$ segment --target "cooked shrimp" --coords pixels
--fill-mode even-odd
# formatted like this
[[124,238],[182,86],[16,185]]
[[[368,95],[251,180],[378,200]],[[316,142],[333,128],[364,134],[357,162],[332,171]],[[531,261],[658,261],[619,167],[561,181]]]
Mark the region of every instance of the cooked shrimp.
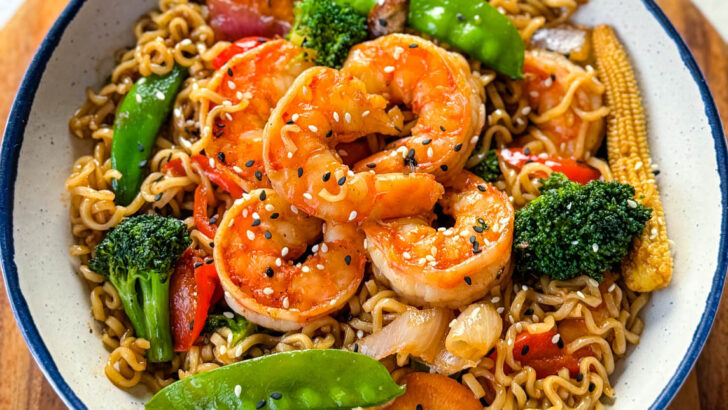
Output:
[[456,219],[452,228],[434,228],[430,225],[435,217],[432,213],[417,217],[404,218],[388,221],[373,221],[362,225],[367,237],[367,246],[377,278],[389,283],[394,291],[412,304],[456,308],[483,297],[493,285],[503,279],[504,268],[510,260],[513,231],[514,211],[507,195],[468,171],[462,171],[447,188],[439,203],[444,213]]
[[528,118],[537,125],[526,139],[539,139],[547,146],[545,151],[565,157],[574,157],[578,159],[586,159],[596,151],[601,144],[604,133],[604,117],[609,111],[603,104],[604,87],[596,78],[596,73],[590,66],[586,69],[574,64],[562,55],[544,50],[532,50],[526,52],[524,66],[524,88],[529,104],[533,109]]
[[208,155],[216,157],[233,168],[243,180],[246,191],[263,187],[271,187],[266,177],[262,157],[262,143],[263,129],[273,108],[299,74],[312,65],[300,57],[304,50],[284,40],[274,40],[232,58],[226,65],[221,68],[210,84],[212,90],[223,99],[219,102],[231,101],[233,105],[239,105],[240,109],[218,116],[212,124],[212,137],[205,148]]
[[375,172],[427,172],[435,175],[438,181],[445,182],[460,172],[474,147],[484,123],[484,106],[481,97],[482,88],[477,85],[466,61],[462,56],[449,52],[422,38],[403,34],[392,34],[354,46],[342,70],[363,80],[369,92],[384,95],[391,104],[403,104],[410,107],[418,117],[410,135],[392,142],[383,150],[357,163],[354,169],[358,171],[367,170],[370,163],[376,165]]
[[300,210],[323,219],[341,222],[362,221],[368,218],[391,218],[417,214],[431,209],[444,190],[432,175],[420,173],[406,175],[402,173],[376,174],[369,168],[364,172],[353,173],[341,160],[334,148],[340,143],[350,142],[369,134],[378,133],[389,135],[396,134],[396,128],[402,127],[402,115],[396,107],[389,112],[385,111],[387,103],[383,97],[367,93],[363,83],[349,74],[323,67],[314,67],[301,74],[274,110],[265,129],[264,146],[265,168],[275,190]]
[[363,277],[366,260],[362,236],[354,224],[326,223],[323,227],[323,242],[312,247],[313,253],[300,263],[292,262],[304,255],[308,245],[321,236],[322,221],[291,209],[290,204],[273,190],[261,189],[252,192],[236,202],[226,213],[215,236],[214,260],[225,294],[226,301],[231,308],[253,322],[265,327],[282,331],[294,330],[312,320],[338,310],[356,291]]

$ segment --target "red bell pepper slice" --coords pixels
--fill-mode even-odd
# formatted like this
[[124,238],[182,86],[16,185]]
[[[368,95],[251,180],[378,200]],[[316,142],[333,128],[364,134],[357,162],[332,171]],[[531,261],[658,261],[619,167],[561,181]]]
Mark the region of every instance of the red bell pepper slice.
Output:
[[215,69],[219,69],[223,66],[236,55],[241,54],[257,47],[260,45],[265,43],[268,39],[266,38],[254,36],[246,37],[237,40],[221,52],[213,59],[212,64]]
[[203,155],[197,155],[191,156],[191,160],[199,165],[201,169],[210,180],[225,190],[234,198],[240,198],[243,194],[243,190],[240,185],[236,182],[239,178],[231,169],[223,164],[216,162],[214,166],[210,164],[210,159]]
[[[539,379],[552,375],[556,375],[560,369],[565,368],[569,370],[571,377],[576,377],[579,372],[579,360],[583,357],[594,355],[592,348],[582,348],[572,353],[568,353],[561,343],[553,343],[553,339],[557,332],[553,330],[545,332],[534,334],[523,332],[517,334],[513,349],[513,355],[515,360],[521,363],[521,365],[532,367],[536,372]],[[568,340],[564,339],[564,343],[568,343]]]
[[521,168],[529,162],[536,162],[546,165],[554,171],[564,173],[569,180],[583,184],[585,184],[592,180],[600,179],[601,173],[597,170],[584,163],[571,158],[567,158],[555,156],[544,157],[544,155],[528,154],[519,148],[507,148],[501,150],[499,154],[504,161],[515,168]]
[[216,232],[217,226],[210,223],[210,220],[207,215],[208,199],[207,187],[203,184],[199,184],[195,191],[194,200],[194,210],[193,212],[195,225],[198,230],[209,238],[214,238]]
[[[222,291],[214,264],[205,264],[197,252],[189,249],[181,256],[170,279],[170,319],[175,351],[188,351],[202,331],[211,305],[217,302],[222,295]],[[203,264],[197,268],[194,264]]]

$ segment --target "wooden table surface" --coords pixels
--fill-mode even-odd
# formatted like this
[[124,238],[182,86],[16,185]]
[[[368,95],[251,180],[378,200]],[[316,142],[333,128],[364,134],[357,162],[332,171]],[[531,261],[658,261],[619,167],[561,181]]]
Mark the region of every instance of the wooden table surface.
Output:
[[[61,409],[65,406],[43,376],[30,354],[15,323],[3,285],[0,283],[0,370],[2,381],[0,385],[0,409]],[[25,70],[44,34],[69,0],[27,0],[7,25],[0,30],[0,65],[4,71],[0,79],[0,90],[5,90],[0,96],[0,129],[4,128],[4,124],[13,98]],[[689,0],[657,0],[660,5],[687,41],[707,78],[724,122],[728,124],[728,46]],[[722,409],[728,402],[728,389],[725,384],[728,377],[728,303],[723,303],[705,348],[694,370],[669,409]]]

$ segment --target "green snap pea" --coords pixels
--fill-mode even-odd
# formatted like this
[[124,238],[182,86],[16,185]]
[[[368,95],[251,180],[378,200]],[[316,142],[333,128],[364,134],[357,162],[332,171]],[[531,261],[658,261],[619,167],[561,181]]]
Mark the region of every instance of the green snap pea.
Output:
[[364,355],[343,350],[326,349],[278,353],[244,361],[185,378],[162,389],[145,405],[147,410],[164,409],[254,409],[258,408],[279,410],[340,409],[374,406],[385,403],[404,393],[405,389],[394,382],[385,367],[377,361]]
[[347,6],[352,8],[360,15],[367,16],[370,11],[374,6],[378,0],[334,0],[334,2],[342,6]]
[[160,129],[169,114],[180,86],[187,75],[187,69],[177,65],[168,73],[160,76],[154,74],[140,79],[132,87],[120,105],[114,121],[114,132],[111,151],[111,167],[121,173],[121,179],[112,179],[112,187],[115,193],[115,202],[119,205],[127,205],[133,201],[139,191],[151,152]]
[[461,50],[482,62],[487,66],[501,73],[517,79],[522,78],[525,46],[518,31],[509,19],[486,1],[474,0],[410,0],[408,24],[413,28],[436,38]]

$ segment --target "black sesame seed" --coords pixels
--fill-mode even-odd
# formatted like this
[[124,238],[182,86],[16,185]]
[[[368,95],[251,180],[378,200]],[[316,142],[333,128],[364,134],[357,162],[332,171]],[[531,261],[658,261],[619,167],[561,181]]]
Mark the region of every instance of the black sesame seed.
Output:
[[214,242],[209,242],[208,246],[209,245],[211,248],[214,248]]
[[474,236],[470,236],[469,241],[473,244],[475,244],[477,240],[476,236],[472,235]]
[[254,160],[250,160],[245,163],[246,168],[247,167],[252,167],[255,163],[255,161]]
[[563,349],[564,347],[564,343],[562,339],[560,337],[559,340],[557,342],[557,346],[559,349]]
[[526,160],[525,164],[529,164],[534,162],[533,160],[529,159],[527,160]]
[[271,393],[270,397],[275,400],[280,400],[282,398],[282,394],[278,392],[275,392]]
[[254,219],[251,225],[252,226],[254,227],[260,225],[261,221],[260,219]]
[[472,285],[472,281],[471,277],[467,276],[466,277],[465,275],[464,280],[468,286]]
[[263,408],[266,404],[266,400],[264,399],[262,400],[260,400],[256,405],[256,409],[259,409]]
[[331,173],[332,172],[328,171],[324,173],[322,177],[322,181],[326,182],[330,179]]
[[205,260],[205,264],[209,264],[208,265],[213,263],[214,261],[214,260],[210,258]]
[[448,170],[448,166],[446,164],[442,164],[440,167],[442,171],[446,171]]
[[225,154],[223,152],[219,152],[217,155],[217,159],[218,158],[220,162],[225,163]]
[[494,353],[496,348],[494,347],[492,347],[488,352],[486,355],[487,356],[489,356]]
[[346,181],[346,176],[342,176],[342,177],[338,179],[337,184],[340,186],[344,185],[344,184]]
[[256,170],[254,173],[255,177],[258,181],[262,181],[262,172],[260,170]]
[[528,353],[529,349],[529,347],[530,346],[527,345],[523,346],[523,347],[521,351],[521,355],[524,356]]
[[454,145],[454,150],[455,152],[459,152],[462,148],[462,144],[461,143]]
[[654,172],[653,170],[653,175],[657,176],[658,175],[660,174],[660,170],[655,170]]
[[418,44],[412,43],[414,44],[410,44],[409,47],[410,48],[417,48],[418,46]]
[[589,386],[588,387],[589,392],[593,392],[595,390],[596,386],[595,384],[590,382]]
[[359,346],[356,342],[354,345],[353,351],[356,352],[360,351],[359,350]]
[[330,138],[332,136],[333,132],[334,131],[330,130],[326,133],[326,138]]
[[528,147],[527,146],[524,150],[524,154],[529,155],[530,155],[530,148]]
[[215,138],[220,138],[223,134],[224,136],[224,131],[223,130],[219,131],[216,135],[215,133]]
[[161,193],[161,192],[157,194],[154,199],[156,200],[154,201],[158,201],[162,199],[163,193]]
[[398,132],[401,132],[402,131],[399,127],[395,126],[394,125],[394,129]]
[[270,278],[274,276],[274,272],[271,266],[267,267],[265,271],[265,275]]
[[299,178],[302,177],[303,173],[303,168],[300,168],[300,166],[297,170],[297,174]]
[[294,123],[294,121],[289,119],[290,120],[286,121],[286,125],[287,124],[289,125]]
[[550,77],[553,83],[553,81],[556,81],[556,77],[555,74],[551,74]]
[[137,144],[138,151],[140,152],[144,152],[144,148],[143,143],[142,145],[139,141]]
[[427,145],[431,143],[432,141],[433,140],[428,138],[422,141],[422,145]]
[[416,406],[416,410],[422,410],[424,409],[422,405],[421,404],[417,404]]
[[160,175],[159,177],[154,180],[154,182],[158,182],[162,180],[164,177],[164,175]]
[[350,255],[346,255],[344,259],[346,264],[346,265],[350,265],[351,261],[351,257]]
[[412,148],[408,151],[407,156],[407,157],[412,158],[414,158],[416,153],[414,149]]
[[200,262],[195,262],[193,265],[194,268],[196,269],[202,266],[204,264]]
[[261,191],[261,192],[259,196],[259,198],[261,201],[265,201],[266,197],[266,191],[265,190]]
[[167,162],[169,162],[171,160],[172,156],[172,152],[170,152],[167,158]]
[[147,160],[143,160],[139,162],[138,167],[140,168],[144,168],[147,164]]
[[216,216],[212,216],[214,217],[211,217],[209,221],[211,225],[216,223],[218,218]]
[[465,17],[460,13],[457,13],[456,15],[456,19],[461,22],[465,21]]
[[534,310],[531,308],[527,309],[524,313],[524,315],[529,316],[534,314]]
[[445,132],[446,131],[445,127],[441,125],[440,127],[439,127],[441,131]]
[[376,166],[376,164],[374,163],[370,163],[366,164],[367,167],[371,169],[375,168]]
[[381,19],[378,19],[378,23],[383,27],[386,27],[388,24],[387,20],[383,18],[379,18]]
[[231,68],[228,68],[227,71],[228,76],[232,77],[234,74]]
[[264,234],[264,235],[266,239],[270,239],[272,238],[272,234],[271,233],[269,230],[266,230]]
[[583,373],[579,372],[577,375],[576,380],[577,382],[581,382],[582,381],[584,376]]
[[480,185],[477,186],[477,187],[479,191],[484,192],[486,191],[486,188],[484,186]]
[[474,248],[473,250],[473,254],[478,254],[482,252],[482,249],[480,249]]
[[224,128],[225,126],[225,124],[221,123],[216,123],[215,125],[219,128]]
[[271,220],[272,219],[277,219],[279,217],[279,213],[276,212],[270,215]]
[[481,233],[485,230],[482,227],[478,226],[473,226],[473,230],[477,233]]
[[489,404],[485,398],[483,397],[482,397],[479,399],[482,406],[485,407],[489,406]]
[[189,329],[192,330],[194,329],[194,320],[192,320],[189,325]]

